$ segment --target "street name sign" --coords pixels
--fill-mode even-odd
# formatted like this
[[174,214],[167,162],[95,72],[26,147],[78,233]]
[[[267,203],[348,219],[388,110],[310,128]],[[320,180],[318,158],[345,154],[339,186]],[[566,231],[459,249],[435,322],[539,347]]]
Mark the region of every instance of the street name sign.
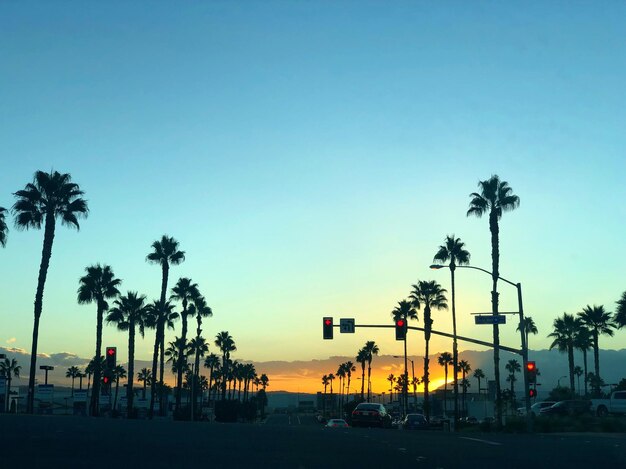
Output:
[[498,324],[506,324],[506,316],[502,315],[495,315],[489,314],[487,315],[479,315],[475,316],[475,324],[479,325],[480,324],[484,325],[485,324],[491,324],[489,325]]
[[355,319],[353,318],[341,318],[340,321],[340,333],[354,333],[355,331]]

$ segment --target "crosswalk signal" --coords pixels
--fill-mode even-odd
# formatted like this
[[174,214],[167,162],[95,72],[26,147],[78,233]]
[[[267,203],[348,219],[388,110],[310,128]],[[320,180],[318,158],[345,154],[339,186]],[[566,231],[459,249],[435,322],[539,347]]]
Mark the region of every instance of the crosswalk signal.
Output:
[[526,366],[526,368],[527,380],[529,384],[535,384],[536,382],[537,374],[537,370],[535,361],[527,361]]
[[323,339],[333,339],[333,318],[331,317],[324,317],[323,320]]
[[116,367],[116,347],[106,347],[106,366],[107,370],[111,371],[115,369]]
[[405,340],[407,327],[407,322],[405,318],[400,318],[395,321],[395,332],[396,340]]
[[536,398],[537,394],[537,393],[536,389],[532,388],[530,388],[529,391],[529,397],[532,398]]

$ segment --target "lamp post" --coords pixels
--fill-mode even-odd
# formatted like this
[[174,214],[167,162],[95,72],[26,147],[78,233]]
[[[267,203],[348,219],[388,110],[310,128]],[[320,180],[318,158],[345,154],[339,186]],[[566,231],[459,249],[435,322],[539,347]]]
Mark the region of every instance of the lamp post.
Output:
[[[519,326],[521,341],[521,352],[523,363],[523,369],[526,370],[528,359],[528,351],[525,334],[525,330],[521,283],[515,283],[500,276],[497,278],[510,285],[514,286],[517,290],[518,302]],[[527,373],[524,371],[524,386],[526,413],[527,430],[532,432],[532,421],[530,409],[531,403],[529,393],[529,385]],[[467,268],[481,271],[493,277],[492,272],[479,267],[467,265],[456,265],[455,268]],[[439,269],[450,266],[433,264],[429,267],[432,269]],[[499,402],[500,395],[495,397]]]
[[40,368],[41,369],[45,371],[45,385],[49,384],[48,383],[48,372],[52,370],[54,370],[54,366],[46,365],[41,365]]

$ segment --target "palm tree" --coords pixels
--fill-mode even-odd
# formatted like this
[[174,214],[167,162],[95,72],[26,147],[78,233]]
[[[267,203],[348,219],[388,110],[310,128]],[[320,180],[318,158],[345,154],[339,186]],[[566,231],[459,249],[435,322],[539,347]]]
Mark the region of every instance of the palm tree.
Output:
[[[146,257],[147,262],[160,265],[162,270],[162,275],[160,301],[162,305],[166,304],[166,297],[169,274],[170,265],[178,265],[185,260],[185,252],[179,250],[179,243],[172,237],[163,234],[161,240],[157,240],[152,243],[152,251]],[[165,337],[164,330],[160,330],[161,334],[159,337],[160,357],[160,380],[159,378],[160,387],[163,388],[164,353],[165,343]],[[161,414],[164,415],[163,395],[161,392],[160,400],[161,410]]]
[[433,321],[431,317],[431,307],[440,310],[444,310],[448,308],[445,294],[446,290],[441,287],[436,281],[418,281],[417,284],[412,285],[413,289],[411,293],[410,298],[414,307],[419,310],[424,305],[424,328],[425,344],[424,371],[423,381],[424,387],[424,413],[427,421],[430,421],[429,386],[429,343]]
[[42,254],[39,270],[34,306],[34,322],[30,364],[27,403],[27,413],[33,413],[39,323],[43,305],[43,294],[52,250],[57,218],[65,225],[79,229],[78,217],[86,217],[88,210],[87,202],[81,197],[84,193],[77,184],[71,182],[71,176],[54,171],[49,173],[38,171],[34,174],[33,183],[28,183],[25,188],[14,193],[17,200],[11,209],[15,217],[15,224],[18,229],[39,229],[44,225],[44,236]]
[[[193,353],[195,357],[195,361],[194,374],[199,377],[200,375],[200,357],[202,357],[208,352],[209,348],[208,344],[204,337],[198,336],[190,340],[189,345],[190,354]],[[197,391],[194,380],[194,385],[191,390],[192,414],[192,421],[193,419],[193,408],[195,408],[196,401],[197,397]]]
[[186,345],[187,340],[188,324],[187,317],[189,313],[188,306],[191,301],[200,296],[197,284],[193,283],[191,279],[184,277],[179,279],[177,283],[172,289],[172,294],[169,299],[175,301],[181,301],[183,309],[180,313],[182,324],[181,340],[179,346],[177,373],[177,383],[175,408],[179,410],[181,403],[181,391],[182,387],[183,363],[186,359],[183,349]]
[[613,336],[613,330],[615,327],[611,313],[605,311],[604,307],[595,305],[592,307],[587,305],[578,315],[582,323],[588,327],[591,333],[593,341],[595,375],[598,379],[600,377],[599,354],[599,335]]
[[6,223],[5,218],[6,209],[2,207],[0,207],[0,246],[5,247],[7,239],[8,227]]
[[[405,320],[405,324],[408,324],[408,320],[411,319],[418,320],[418,316],[416,311],[410,302],[405,300],[401,300],[392,312],[394,323],[401,319]],[[407,335],[408,329],[405,329],[404,340],[403,338],[404,352],[404,372],[405,378],[403,382],[407,387],[408,385],[407,349]],[[407,414],[407,388],[403,389],[404,401],[404,414]]]
[[626,327],[626,291],[622,293],[621,299],[616,302],[617,306],[615,313],[614,319],[615,325],[619,328]]
[[116,409],[117,399],[118,396],[119,380],[127,377],[125,368],[121,365],[117,365],[112,371],[113,379],[114,379],[116,384],[115,389],[114,401],[113,405],[113,409]]
[[584,372],[582,368],[581,367],[577,365],[578,366],[575,366],[573,371],[575,376],[577,377],[578,393],[580,396],[580,376],[582,376]]
[[584,383],[585,395],[588,395],[588,372],[587,351],[591,349],[593,345],[591,333],[584,324],[580,323],[579,327],[576,333],[574,344],[575,348],[581,351],[583,355],[584,375]]
[[[528,348],[529,338],[529,334],[538,335],[538,330],[534,321],[531,316],[525,316],[524,319],[524,325],[523,323],[524,330],[526,347]],[[515,331],[520,331],[520,324],[518,324]]]
[[195,315],[197,324],[196,336],[200,336],[202,332],[202,319],[208,317],[212,317],[213,314],[211,308],[207,304],[205,298],[202,296],[198,296],[193,299],[193,303],[190,307],[190,314]]
[[352,372],[356,372],[356,368],[352,361],[349,361],[345,362],[345,369],[347,377],[347,389],[346,391],[349,399],[350,391],[351,378]]
[[219,357],[215,354],[212,353],[208,356],[207,356],[204,362],[204,367],[209,368],[210,372],[209,377],[209,400],[210,402],[211,386],[214,378],[213,374],[215,369],[219,368]]
[[146,368],[142,368],[138,374],[138,381],[143,383],[143,398],[145,401],[146,397],[146,389],[147,385],[151,380],[151,373],[150,369]]
[[[230,357],[230,353],[237,350],[234,340],[227,331],[222,331],[216,335],[215,341],[215,345],[219,348],[222,353],[222,372],[224,377],[226,377],[228,373],[228,360]],[[226,400],[226,379],[224,379],[222,383],[222,400]]]
[[395,378],[394,374],[390,373],[386,379],[390,382],[390,399],[389,403],[391,404],[393,401],[393,382],[394,384],[396,377]]
[[325,417],[326,413],[326,404],[327,398],[326,400],[327,390],[327,386],[328,386],[330,382],[329,377],[328,375],[323,375],[322,378],[322,383],[324,387],[324,391],[323,410],[323,414]]
[[340,388],[340,393],[339,391],[340,398],[339,407],[343,409],[343,400],[344,382],[346,375],[345,364],[341,363],[338,368],[335,374],[335,376],[339,378]]
[[438,358],[438,364],[444,368],[444,414],[448,413],[447,412],[447,400],[446,396],[447,390],[448,368],[452,363],[453,361],[452,353],[451,355],[449,352],[443,352]]
[[368,365],[368,386],[367,401],[370,402],[371,388],[371,364],[373,359],[373,355],[378,355],[379,351],[379,347],[375,343],[374,341],[367,341],[364,347],[367,359]]
[[71,378],[72,382],[71,387],[71,395],[73,398],[74,394],[74,388],[75,380],[81,373],[80,369],[76,366],[72,366],[67,369],[66,376],[67,378]]
[[5,377],[7,382],[6,399],[6,406],[5,410],[8,411],[9,410],[9,406],[11,391],[11,383],[13,377],[19,378],[21,367],[17,364],[17,360],[14,358],[11,359],[7,358],[2,359],[4,360],[0,360],[0,375]]
[[467,389],[470,385],[468,379],[467,381],[466,376],[471,370],[471,365],[465,360],[460,360],[458,364],[458,370],[460,370],[462,374],[462,388],[463,392],[462,401],[462,411],[464,415],[467,415],[466,401],[466,397]]
[[[480,193],[475,192],[470,194],[471,201],[467,212],[467,216],[473,215],[479,218],[488,213],[491,238],[492,275],[492,315],[498,315],[498,302],[497,283],[499,276],[499,221],[504,212],[516,209],[519,205],[520,201],[519,197],[513,194],[513,190],[506,181],[501,181],[497,175],[492,175],[490,179],[479,182]],[[499,361],[499,325],[494,322],[493,329],[494,357],[494,375],[496,386],[496,410],[498,427],[502,427],[501,391]]]
[[478,390],[480,396],[481,384],[481,379],[485,379],[485,375],[482,369],[478,368],[474,370],[473,377],[477,379],[478,383]]
[[[88,383],[87,390],[89,391],[90,387],[91,377],[93,374],[96,366],[96,362],[97,362],[95,355],[89,362],[86,367],[85,370],[86,375],[87,373],[88,379]],[[101,370],[105,368],[106,364],[104,356],[100,355],[100,368]]]
[[364,401],[364,396],[365,374],[365,364],[367,361],[367,353],[365,349],[361,348],[358,352],[356,358],[355,358],[357,362],[361,364],[362,371],[361,384],[361,401]]
[[[164,386],[163,382],[164,356],[164,349],[161,345],[161,339],[165,337],[165,328],[173,328],[173,321],[178,317],[178,313],[173,311],[173,305],[168,301],[163,304],[160,300],[156,300],[146,306],[146,317],[145,326],[151,329],[155,329],[155,341],[153,351],[152,376],[151,389],[151,399],[149,411],[149,417],[153,416],[157,382],[159,386],[160,409],[164,410],[162,399]],[[162,355],[159,379],[157,381],[157,370],[159,355],[159,349]]]
[[[132,418],[134,395],[133,391],[134,375],[135,333],[137,328],[142,338],[145,338],[145,329],[147,317],[146,297],[130,290],[126,296],[122,296],[114,302],[114,305],[108,314],[106,319],[107,323],[114,323],[119,331],[128,331],[129,335],[128,344],[128,371],[127,396],[127,418]],[[144,400],[145,398],[145,389],[144,391]]]
[[549,349],[558,348],[559,352],[564,352],[568,354],[569,373],[570,381],[570,388],[572,392],[575,392],[574,385],[574,356],[573,352],[576,335],[580,327],[581,321],[573,315],[564,313],[562,317],[555,319],[553,323],[553,332],[547,336],[554,339]]
[[457,265],[465,265],[469,264],[470,258],[470,253],[464,248],[465,244],[453,234],[452,236],[446,236],[443,245],[439,246],[438,251],[433,259],[433,263],[444,263],[449,261],[449,266],[451,274],[451,291],[452,309],[453,331],[453,357],[454,393],[454,414],[456,423],[458,419],[458,385],[457,381],[458,371],[458,350],[456,320],[455,299],[455,270]]
[[[97,307],[96,342],[95,356],[101,356],[102,342],[103,317],[109,306],[106,300],[117,297],[120,293],[117,287],[121,284],[121,280],[116,278],[110,266],[97,264],[85,268],[86,274],[80,278],[77,294],[77,299],[79,304],[86,304],[95,302]],[[94,383],[90,406],[90,415],[97,416],[99,412],[99,400],[101,376],[101,369],[97,360],[94,369]]]
[[510,359],[505,366],[505,369],[510,373],[507,379],[511,384],[511,394],[514,399],[515,395],[514,390],[514,383],[516,380],[515,373],[521,371],[521,367],[518,361],[514,359]]

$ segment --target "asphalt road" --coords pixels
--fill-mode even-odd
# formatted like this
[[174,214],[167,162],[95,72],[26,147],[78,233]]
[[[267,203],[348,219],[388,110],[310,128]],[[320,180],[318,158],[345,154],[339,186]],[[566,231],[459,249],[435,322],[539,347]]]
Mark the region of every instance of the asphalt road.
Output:
[[399,467],[422,468],[553,468],[626,467],[626,434],[527,435],[468,433],[451,434],[438,431],[416,432],[364,428],[330,429],[317,424],[312,416],[272,415],[262,424],[221,424],[217,423],[98,419],[58,416],[19,416],[0,414],[0,436],[2,440],[1,467],[83,468],[118,467],[181,468],[187,467],[238,468],[378,468]]

